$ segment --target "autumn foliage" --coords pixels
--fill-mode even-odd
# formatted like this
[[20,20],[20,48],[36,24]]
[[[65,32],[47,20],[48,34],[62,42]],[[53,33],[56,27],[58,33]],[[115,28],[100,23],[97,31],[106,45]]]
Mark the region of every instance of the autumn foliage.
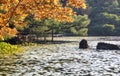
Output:
[[[74,13],[73,10],[69,7],[74,7],[81,8],[85,9],[86,8],[85,1],[86,0],[0,0],[0,37],[3,41],[4,40],[6,36],[13,36],[17,33],[17,29],[15,28],[23,27],[28,23],[24,21],[26,20],[24,20],[27,16],[32,14],[34,17],[34,19],[38,20],[43,19],[50,18],[60,21],[64,21],[71,22],[73,21],[72,16],[75,15],[75,11]],[[65,1],[66,3],[65,7],[63,7],[61,1]]]

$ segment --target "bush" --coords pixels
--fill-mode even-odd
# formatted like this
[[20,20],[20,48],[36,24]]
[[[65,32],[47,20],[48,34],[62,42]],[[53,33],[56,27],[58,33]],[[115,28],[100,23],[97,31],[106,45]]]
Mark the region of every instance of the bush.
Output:
[[20,45],[25,46],[34,46],[35,44],[36,43],[28,42],[22,42],[22,44]]
[[8,43],[2,42],[0,42],[0,56],[3,55],[8,55],[16,53],[19,49],[17,45],[12,45]]

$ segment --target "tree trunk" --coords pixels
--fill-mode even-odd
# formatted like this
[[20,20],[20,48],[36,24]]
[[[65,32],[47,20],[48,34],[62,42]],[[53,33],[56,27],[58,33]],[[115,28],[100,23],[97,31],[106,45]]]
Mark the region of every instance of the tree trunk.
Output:
[[54,30],[52,28],[52,40],[51,40],[53,43],[54,39],[54,35],[53,37],[54,33]]
[[46,33],[44,33],[44,43],[46,43]]

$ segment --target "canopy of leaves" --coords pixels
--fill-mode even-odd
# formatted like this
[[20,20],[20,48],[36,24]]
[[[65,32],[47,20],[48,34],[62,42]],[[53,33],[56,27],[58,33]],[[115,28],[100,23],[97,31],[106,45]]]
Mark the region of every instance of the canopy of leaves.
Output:
[[37,20],[29,21],[32,23],[29,23],[29,25],[25,27],[26,28],[22,31],[23,33],[24,34],[37,34],[35,35],[39,36],[44,33],[49,33],[52,29],[59,28],[59,26],[60,22],[52,19],[41,19],[43,20],[35,21]]
[[64,30],[61,32],[65,33],[68,33],[73,35],[86,36],[87,36],[88,28],[87,30],[88,25],[90,22],[90,20],[87,15],[82,15],[84,16],[80,15],[75,16],[72,18],[74,18],[74,22],[73,23],[69,23],[63,24],[61,25],[65,27],[61,30]]
[[[7,33],[9,35],[15,35],[17,32],[16,28],[18,27],[22,28],[23,27],[28,23],[23,20],[30,14],[34,16],[34,19],[38,20],[43,19],[50,18],[60,21],[64,21],[71,22],[73,21],[72,16],[75,14],[70,7],[74,7],[81,8],[85,9],[86,8],[85,1],[86,0],[62,0],[66,2],[66,4],[63,8],[61,1],[61,0],[4,0],[0,0],[0,30],[1,28],[0,33],[0,38],[4,39],[4,35]],[[11,28],[10,26],[11,22],[13,27],[14,25],[14,27]],[[6,30],[8,31],[5,31]]]

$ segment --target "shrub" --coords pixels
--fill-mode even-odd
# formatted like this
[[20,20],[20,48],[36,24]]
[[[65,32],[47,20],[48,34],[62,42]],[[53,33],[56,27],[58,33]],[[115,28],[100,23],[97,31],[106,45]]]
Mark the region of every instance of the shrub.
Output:
[[25,46],[34,46],[35,44],[36,43],[28,42],[22,42],[22,44],[20,45]]
[[0,56],[4,55],[8,55],[16,53],[19,49],[17,45],[12,45],[8,43],[4,42],[0,42]]

